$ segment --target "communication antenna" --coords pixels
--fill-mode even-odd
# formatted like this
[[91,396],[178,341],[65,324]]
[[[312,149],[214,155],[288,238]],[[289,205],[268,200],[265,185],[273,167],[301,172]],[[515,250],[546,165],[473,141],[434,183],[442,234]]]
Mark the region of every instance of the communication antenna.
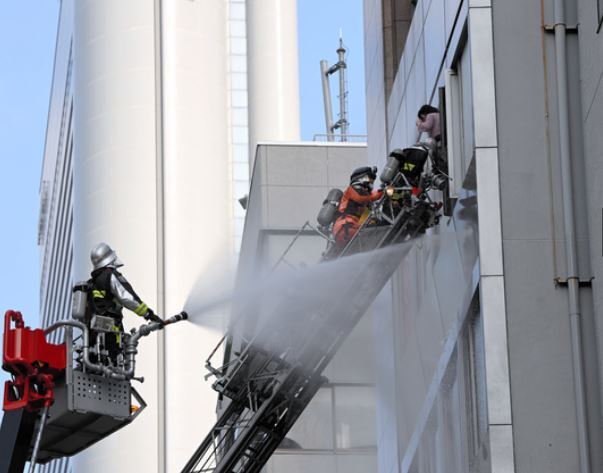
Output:
[[[348,129],[349,123],[347,117],[347,86],[346,73],[347,65],[345,60],[345,56],[347,51],[344,45],[342,32],[340,28],[339,41],[339,46],[336,51],[338,56],[338,62],[329,68],[328,60],[321,60],[320,63],[324,105],[327,136],[327,141],[334,141],[335,137],[335,131],[340,130],[339,135],[340,141],[347,141]],[[338,122],[333,123],[332,106],[329,80],[330,76],[339,71],[339,105],[340,109]]]

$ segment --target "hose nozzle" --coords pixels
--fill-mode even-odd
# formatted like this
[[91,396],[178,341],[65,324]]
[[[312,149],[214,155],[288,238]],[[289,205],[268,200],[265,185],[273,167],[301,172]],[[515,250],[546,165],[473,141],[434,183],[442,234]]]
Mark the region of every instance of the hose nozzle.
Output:
[[182,312],[171,317],[165,320],[164,321],[164,326],[172,324],[180,321],[187,320],[188,316],[187,312],[183,311]]

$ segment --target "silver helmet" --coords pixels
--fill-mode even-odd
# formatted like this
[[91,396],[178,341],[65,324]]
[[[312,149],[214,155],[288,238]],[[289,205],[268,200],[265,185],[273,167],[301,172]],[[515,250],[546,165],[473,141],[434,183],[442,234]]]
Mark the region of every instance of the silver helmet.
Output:
[[90,256],[94,269],[97,269],[110,266],[116,268],[124,265],[123,264],[115,252],[107,243],[101,242],[94,247],[91,251]]

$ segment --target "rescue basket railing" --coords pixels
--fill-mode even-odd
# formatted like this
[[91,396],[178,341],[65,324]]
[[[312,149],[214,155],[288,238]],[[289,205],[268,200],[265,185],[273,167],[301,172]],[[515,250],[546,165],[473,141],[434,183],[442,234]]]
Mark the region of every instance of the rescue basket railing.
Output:
[[100,359],[100,349],[90,346],[90,329],[85,323],[75,320],[64,320],[56,322],[47,327],[43,332],[47,335],[61,328],[71,327],[76,328],[81,331],[82,343],[76,346],[75,351],[81,353],[81,360],[84,367],[94,373],[102,374],[112,379],[121,380],[136,380],[141,382],[145,381],[143,377],[135,378],[135,373],[137,349],[139,341],[142,337],[146,336],[155,331],[163,329],[166,326],[189,318],[185,311],[165,320],[162,324],[153,322],[141,325],[138,329],[134,329],[128,334],[123,333],[125,340],[125,351],[126,357],[122,366],[114,366],[92,361],[90,355],[94,354]]

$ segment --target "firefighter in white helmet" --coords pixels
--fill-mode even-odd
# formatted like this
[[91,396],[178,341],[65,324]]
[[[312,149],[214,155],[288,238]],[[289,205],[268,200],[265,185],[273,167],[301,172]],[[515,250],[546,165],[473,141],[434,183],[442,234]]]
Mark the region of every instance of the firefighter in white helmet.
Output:
[[[122,310],[124,306],[146,320],[163,324],[163,320],[154,313],[140,298],[126,279],[117,269],[123,265],[114,250],[106,243],[100,243],[92,249],[90,256],[93,267],[91,278],[88,282],[90,287],[92,312],[96,315],[111,317],[114,321],[115,335],[105,334],[105,348],[109,351],[111,359],[115,359],[120,349],[121,342],[119,333],[124,331]],[[97,338],[91,333],[92,338]]]

